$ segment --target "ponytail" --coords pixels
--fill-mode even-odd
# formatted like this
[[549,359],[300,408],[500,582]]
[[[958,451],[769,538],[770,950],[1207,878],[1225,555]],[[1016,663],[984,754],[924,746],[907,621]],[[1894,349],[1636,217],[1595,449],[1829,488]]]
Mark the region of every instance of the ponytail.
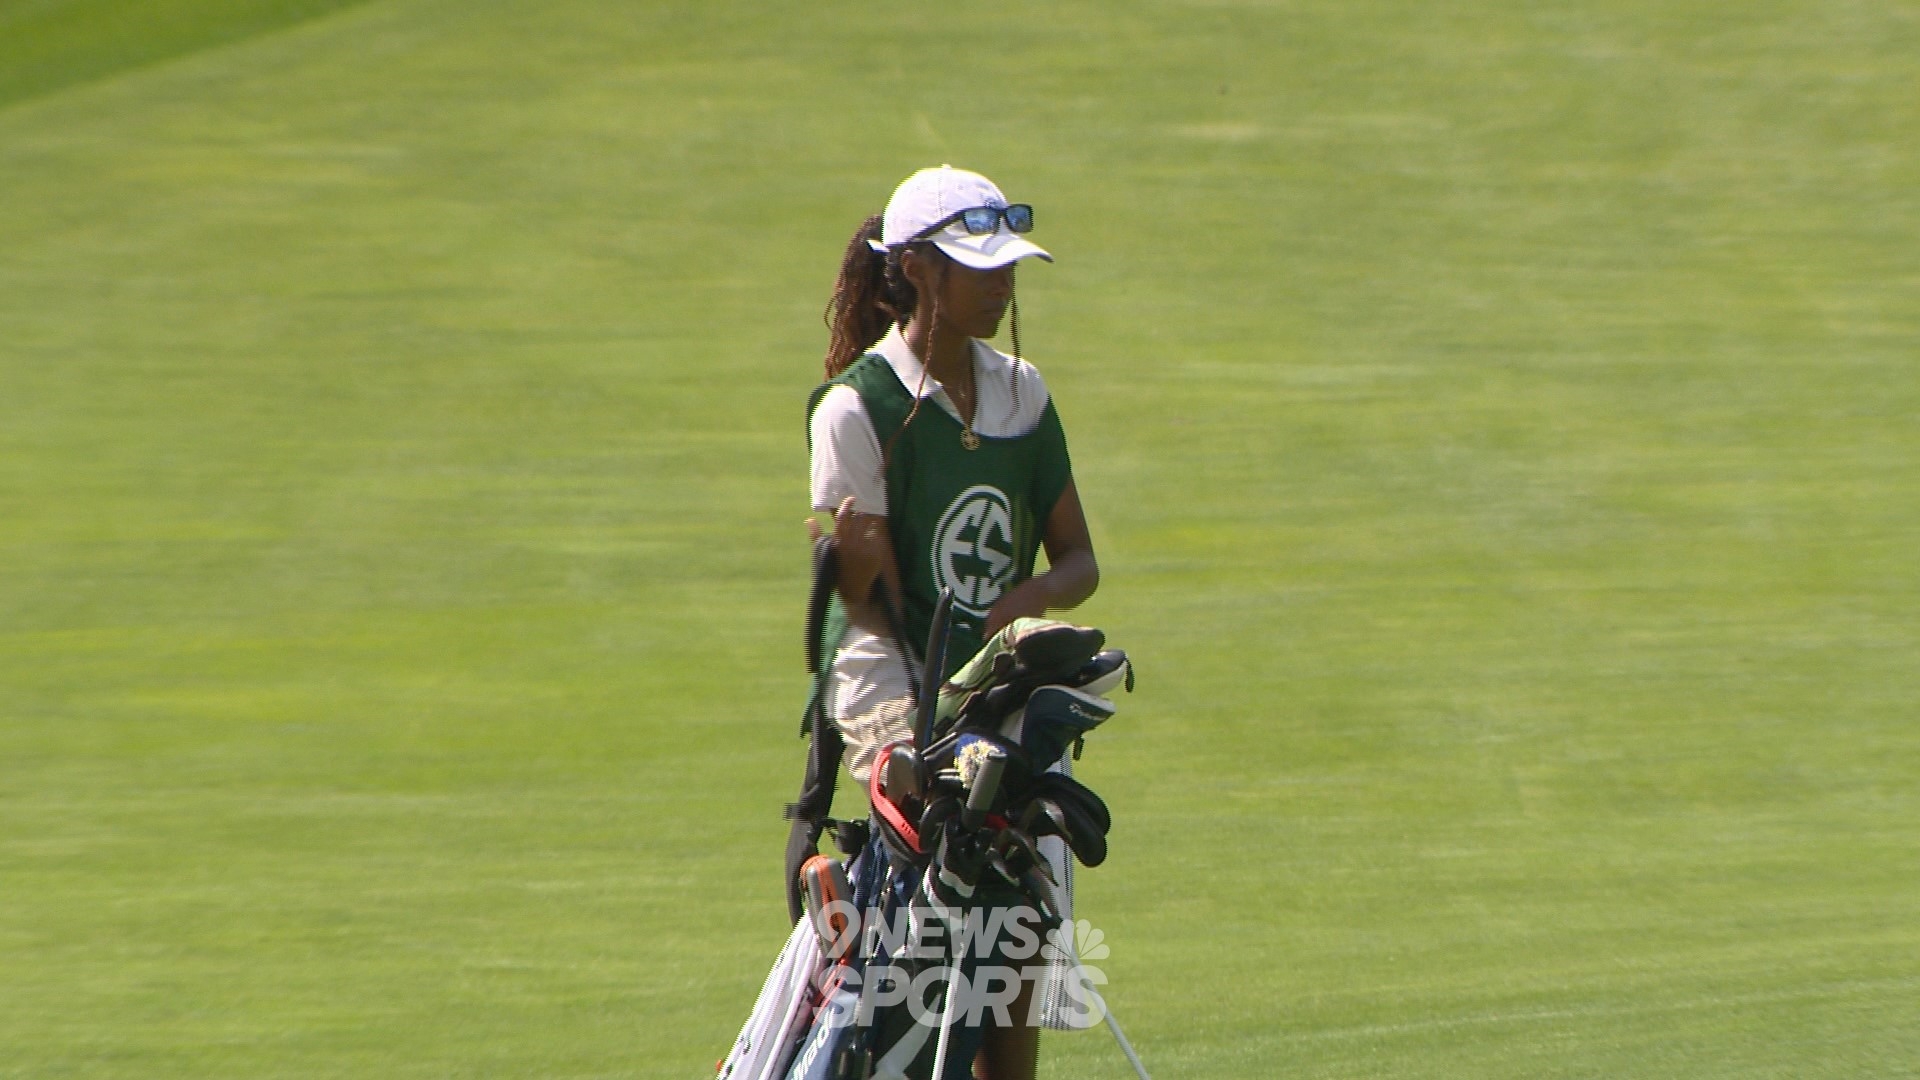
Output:
[[[878,250],[875,245],[882,236],[883,215],[873,215],[865,219],[848,242],[832,293],[822,314],[831,336],[823,364],[826,381],[836,378],[885,336],[892,325],[908,323],[917,307],[917,290],[902,270],[901,257],[906,250],[939,263],[943,271],[951,259],[932,242],[916,241]],[[894,444],[918,415],[928,369],[923,367],[908,415],[883,448],[883,462],[891,460]],[[1016,360],[1020,354],[1018,300],[1010,297],[1013,314],[1013,343]],[[931,355],[932,328],[929,324],[926,348]],[[936,295],[934,317],[938,315]]]
[[825,378],[830,380],[838,376],[856,359],[882,338],[897,316],[887,297],[886,254],[871,248],[869,240],[878,238],[882,221],[881,215],[873,215],[864,221],[848,243],[832,293],[822,315],[831,335],[824,362]]
[[834,379],[885,335],[895,323],[905,324],[913,315],[917,302],[917,291],[900,269],[900,255],[910,249],[927,258],[939,250],[931,243],[919,242],[879,251],[868,242],[881,238],[882,215],[873,215],[864,221],[848,243],[831,296],[822,315],[831,335],[824,361],[825,379]]

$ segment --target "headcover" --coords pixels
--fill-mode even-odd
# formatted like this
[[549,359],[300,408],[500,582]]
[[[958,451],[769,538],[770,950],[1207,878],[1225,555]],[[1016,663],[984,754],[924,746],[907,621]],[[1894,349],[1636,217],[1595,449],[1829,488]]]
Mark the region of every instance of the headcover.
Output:
[[1030,789],[1029,797],[1035,801],[1046,800],[1059,808],[1066,841],[1077,858],[1088,867],[1095,867],[1104,862],[1107,854],[1107,835],[1111,827],[1111,817],[1107,807],[1097,794],[1069,776],[1057,773],[1046,773],[1035,779]]
[[1030,768],[1037,772],[1047,770],[1063,758],[1069,746],[1114,714],[1115,706],[1110,700],[1074,687],[1051,685],[1034,689],[1024,707],[1011,714],[1001,727],[1001,733],[1024,750]]

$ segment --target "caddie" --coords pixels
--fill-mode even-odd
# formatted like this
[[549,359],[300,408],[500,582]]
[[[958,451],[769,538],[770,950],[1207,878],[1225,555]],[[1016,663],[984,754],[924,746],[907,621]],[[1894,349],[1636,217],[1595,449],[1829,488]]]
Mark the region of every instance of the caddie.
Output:
[[[978,173],[945,166],[917,171],[896,188],[883,213],[864,220],[848,243],[826,312],[832,338],[808,414],[812,508],[831,515],[838,548],[837,596],[821,634],[827,657],[812,714],[830,720],[845,748],[845,766],[863,786],[879,749],[913,734],[913,676],[901,642],[924,643],[941,589],[955,595],[945,677],[973,656],[988,638],[1016,619],[1076,607],[1096,590],[1099,574],[1058,411],[1040,371],[1021,357],[1014,268],[1023,260],[1053,258],[1029,239],[1035,214]],[[987,1031],[980,1053],[980,1074],[995,1080],[1032,1080],[1039,1041],[1024,996],[1012,1009],[1013,1023]],[[987,344],[1011,315],[1011,356]],[[1048,569],[1034,573],[1042,549]]]

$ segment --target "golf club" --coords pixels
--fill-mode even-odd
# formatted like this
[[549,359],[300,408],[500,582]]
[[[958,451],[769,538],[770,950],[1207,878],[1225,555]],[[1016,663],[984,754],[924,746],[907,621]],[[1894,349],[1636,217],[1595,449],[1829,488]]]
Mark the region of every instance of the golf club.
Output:
[[[961,824],[971,833],[984,825],[986,816],[997,793],[1006,759],[996,753],[983,761],[971,787],[961,817]],[[949,1042],[952,1016],[956,1001],[961,957],[950,955],[948,979],[932,1075],[933,1080],[943,1077]],[[943,595],[943,601],[950,598],[950,592]]]

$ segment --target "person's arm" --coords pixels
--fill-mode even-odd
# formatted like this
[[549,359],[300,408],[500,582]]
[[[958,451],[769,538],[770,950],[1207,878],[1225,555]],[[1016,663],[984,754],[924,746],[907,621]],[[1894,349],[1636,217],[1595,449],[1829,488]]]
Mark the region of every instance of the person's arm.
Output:
[[[809,421],[811,491],[815,510],[832,512],[839,551],[838,588],[853,626],[890,640],[892,631],[882,608],[871,601],[875,578],[885,579],[897,606],[900,598],[898,573],[887,523],[882,451],[858,394],[847,386],[834,386],[820,399]],[[810,536],[817,541],[822,531],[818,518],[808,520]]]
[[[855,512],[855,499],[849,495],[834,513],[834,534],[838,543],[839,557],[838,589],[852,625],[886,639],[891,639],[892,631],[883,608],[873,601],[874,581],[883,581],[896,611],[900,611],[901,597],[900,581],[889,528],[885,516]],[[817,522],[809,520],[810,531],[817,540],[820,531]]]
[[990,609],[984,631],[989,637],[1018,617],[1040,617],[1048,611],[1076,608],[1096,591],[1099,581],[1099,571],[1084,513],[1073,481],[1070,476],[1046,521],[1043,542],[1048,561],[1048,569],[1005,593]]

